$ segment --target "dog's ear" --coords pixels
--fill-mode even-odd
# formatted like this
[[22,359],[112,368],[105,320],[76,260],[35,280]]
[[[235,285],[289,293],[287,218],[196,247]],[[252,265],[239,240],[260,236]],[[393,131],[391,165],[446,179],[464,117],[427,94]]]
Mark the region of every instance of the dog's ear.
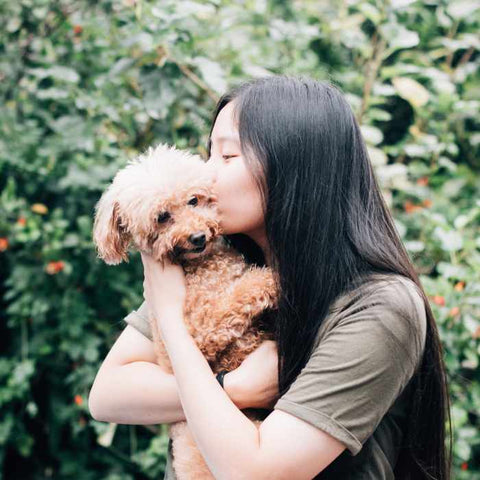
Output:
[[131,235],[122,224],[119,212],[119,205],[117,201],[110,200],[110,196],[106,193],[100,200],[95,208],[95,217],[93,229],[93,240],[97,250],[97,256],[110,265],[115,265],[124,261],[128,263],[128,259],[127,250],[131,239]]

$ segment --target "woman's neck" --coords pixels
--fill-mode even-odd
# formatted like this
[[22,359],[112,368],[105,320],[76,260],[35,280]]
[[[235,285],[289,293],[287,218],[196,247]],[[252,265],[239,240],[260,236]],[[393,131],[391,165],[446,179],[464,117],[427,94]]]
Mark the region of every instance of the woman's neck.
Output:
[[271,266],[272,264],[271,250],[268,242],[264,228],[253,231],[244,233],[248,236],[261,248],[264,256],[266,266]]

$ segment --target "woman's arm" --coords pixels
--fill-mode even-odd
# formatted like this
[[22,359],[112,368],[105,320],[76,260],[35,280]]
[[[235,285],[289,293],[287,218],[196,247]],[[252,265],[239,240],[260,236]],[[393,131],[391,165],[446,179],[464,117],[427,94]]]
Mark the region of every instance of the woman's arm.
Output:
[[[131,326],[127,325],[110,350],[97,374],[89,394],[88,404],[92,417],[99,421],[123,424],[166,424],[185,420],[185,415],[179,397],[177,383],[174,376],[166,372],[157,364],[153,347],[153,343]],[[224,387],[231,400],[240,408],[245,408],[241,401],[242,396],[237,394],[237,385],[235,372],[229,372],[224,378]]]
[[218,383],[207,361],[186,328],[181,310],[177,308],[164,309],[155,313],[178,384],[179,394],[190,430],[201,453],[215,478],[233,480],[239,479],[258,480],[274,478],[278,480],[294,478],[298,480],[310,479],[327,466],[345,449],[345,445],[325,432],[286,412],[274,411],[262,423],[261,428],[257,428],[231,400]]

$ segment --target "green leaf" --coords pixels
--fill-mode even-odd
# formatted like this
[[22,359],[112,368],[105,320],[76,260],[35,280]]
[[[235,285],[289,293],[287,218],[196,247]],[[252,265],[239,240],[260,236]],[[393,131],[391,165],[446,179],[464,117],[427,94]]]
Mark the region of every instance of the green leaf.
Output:
[[450,252],[456,251],[460,250],[463,246],[463,239],[461,235],[457,231],[451,230],[446,230],[439,226],[437,226],[433,232],[436,237],[440,240],[443,250]]

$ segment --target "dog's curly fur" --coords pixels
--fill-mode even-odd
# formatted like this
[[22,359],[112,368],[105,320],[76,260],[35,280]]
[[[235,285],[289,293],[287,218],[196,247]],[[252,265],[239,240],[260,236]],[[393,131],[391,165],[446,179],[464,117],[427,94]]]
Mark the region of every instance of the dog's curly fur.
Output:
[[[160,144],[129,162],[126,167],[119,171],[95,207],[93,237],[99,258],[112,265],[128,260],[128,251],[131,246],[140,251],[148,252],[159,262],[167,257],[184,268],[186,283],[186,297],[184,307],[185,323],[191,335],[209,363],[214,373],[224,370],[230,371],[238,367],[247,355],[257,348],[265,339],[273,339],[270,328],[264,328],[258,321],[266,311],[273,311],[277,307],[279,284],[271,269],[247,264],[243,256],[226,242],[218,221],[217,198],[214,192],[212,180],[201,157],[165,144]],[[185,421],[169,425],[169,434],[172,439],[173,467],[179,479],[214,479],[197,447]],[[158,363],[166,372],[174,373],[155,320],[150,318],[155,350]],[[245,409],[244,413],[258,426],[268,412],[261,409]],[[194,247],[200,249],[203,244],[205,250],[193,252]]]

